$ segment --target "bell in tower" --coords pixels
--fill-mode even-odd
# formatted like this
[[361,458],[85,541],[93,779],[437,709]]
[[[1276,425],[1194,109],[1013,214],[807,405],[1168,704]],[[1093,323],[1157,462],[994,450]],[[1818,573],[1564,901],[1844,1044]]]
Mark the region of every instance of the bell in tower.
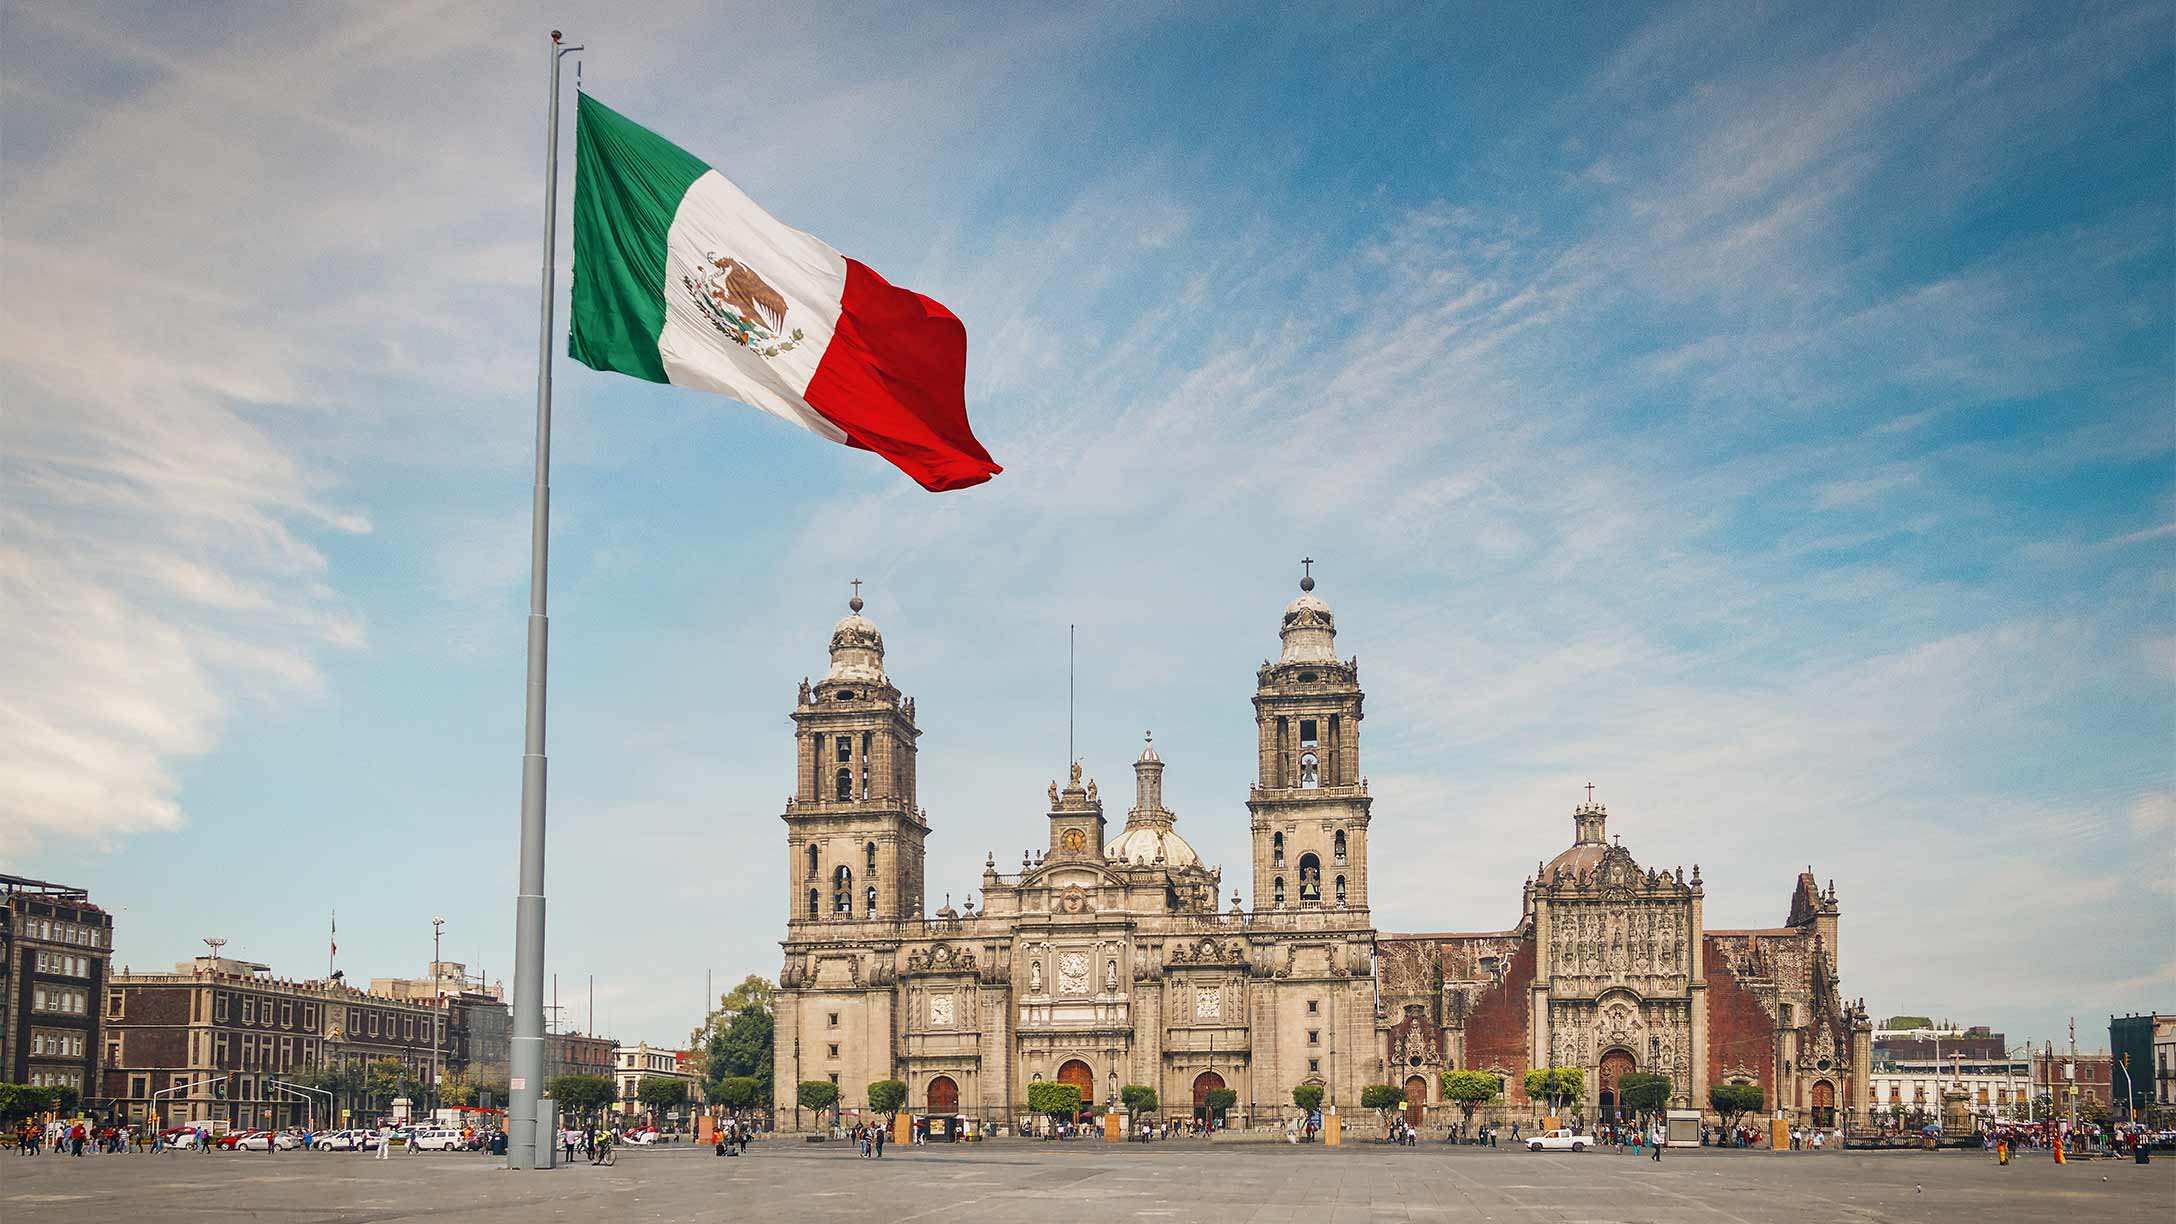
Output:
[[789,922],[896,922],[919,915],[923,899],[923,857],[927,827],[916,801],[916,740],[913,700],[904,698],[885,673],[883,638],[875,625],[863,615],[857,580],[847,616],[836,623],[829,642],[830,665],[821,682],[801,684],[795,709],[797,781],[783,818],[788,826],[790,863]]
[[1254,703],[1258,732],[1258,777],[1251,790],[1256,908],[1366,908],[1366,837],[1371,803],[1360,770],[1358,726],[1363,716],[1363,694],[1357,682],[1357,660],[1337,658],[1335,615],[1315,591],[1311,558],[1304,560],[1299,596],[1286,607],[1279,629],[1281,647],[1278,659],[1260,666]]

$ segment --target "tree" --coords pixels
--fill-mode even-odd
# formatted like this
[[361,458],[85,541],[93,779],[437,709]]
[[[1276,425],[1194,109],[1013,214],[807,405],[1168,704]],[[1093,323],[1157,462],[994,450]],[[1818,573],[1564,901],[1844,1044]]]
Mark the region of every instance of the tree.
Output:
[[712,1100],[734,1111],[745,1109],[755,1104],[761,1099],[758,1082],[752,1077],[732,1076],[718,1081],[712,1093]]
[[636,1100],[654,1111],[684,1104],[688,1098],[688,1084],[685,1080],[664,1076],[642,1076],[638,1082],[636,1092]]
[[1125,1085],[1120,1092],[1120,1098],[1130,1113],[1136,1117],[1153,1113],[1159,1108],[1159,1097],[1155,1087],[1144,1085]]
[[[702,1055],[704,1082],[711,1084],[728,1076],[749,1075],[758,1077],[767,1096],[771,1087],[770,1052],[775,984],[757,975],[751,975],[719,997],[719,1005],[691,1032],[688,1048]],[[743,1020],[744,1014],[753,1012],[760,1018]]]
[[799,1106],[820,1114],[836,1105],[840,1097],[839,1086],[827,1080],[821,1081],[809,1080],[798,1083],[796,1099]]
[[50,1087],[46,1090],[50,1095],[52,1111],[64,1117],[75,1113],[80,1100],[79,1090],[72,1086],[63,1085]]
[[867,1103],[873,1113],[887,1116],[897,1113],[907,1099],[907,1084],[894,1078],[870,1082],[867,1087]]
[[388,1057],[372,1060],[364,1065],[361,1072],[360,1094],[367,1104],[384,1105],[397,1098],[406,1098],[412,1102],[420,1100],[424,1085],[397,1059]]
[[1302,1083],[1293,1089],[1292,1098],[1294,1103],[1304,1114],[1312,1115],[1320,1108],[1324,1095],[1323,1085]]
[[1721,1117],[1724,1130],[1734,1129],[1744,1115],[1764,1109],[1764,1092],[1760,1084],[1731,1082],[1712,1084],[1709,1091],[1709,1103]]
[[1530,1070],[1524,1075],[1523,1085],[1528,1099],[1543,1101],[1552,1113],[1560,1111],[1584,1095],[1584,1073],[1582,1069],[1571,1067],[1552,1067]]
[[1491,1073],[1469,1070],[1455,1070],[1441,1073],[1441,1086],[1444,1097],[1458,1106],[1465,1123],[1470,1126],[1473,1114],[1480,1105],[1496,1100],[1500,1094],[1498,1077]]
[[1618,1084],[1618,1097],[1619,1107],[1639,1118],[1645,1118],[1662,1110],[1668,1102],[1673,1086],[1669,1076],[1660,1073],[1630,1072],[1621,1077]]
[[1890,1017],[1883,1021],[1880,1027],[1890,1030],[1928,1029],[1935,1027],[1932,1018],[1924,1016],[1899,1015]]
[[1205,1096],[1204,1104],[1213,1119],[1221,1122],[1230,1109],[1235,1105],[1238,1098],[1236,1090],[1229,1088],[1211,1089]]
[[1405,1104],[1404,1093],[1396,1086],[1388,1083],[1364,1086],[1361,1096],[1361,1107],[1380,1111],[1386,1130],[1390,1121],[1390,1112]]
[[616,1095],[612,1080],[605,1076],[571,1073],[554,1077],[547,1086],[546,1092],[555,1102],[558,1108],[570,1111],[584,1118],[591,1117],[611,1103]]
[[42,1091],[23,1084],[0,1083],[0,1123],[12,1124],[42,1110],[47,1099]]
[[1081,1094],[1078,1086],[1054,1081],[1034,1081],[1028,1085],[1028,1106],[1031,1112],[1047,1115],[1056,1120],[1068,1119],[1077,1115],[1081,1104]]

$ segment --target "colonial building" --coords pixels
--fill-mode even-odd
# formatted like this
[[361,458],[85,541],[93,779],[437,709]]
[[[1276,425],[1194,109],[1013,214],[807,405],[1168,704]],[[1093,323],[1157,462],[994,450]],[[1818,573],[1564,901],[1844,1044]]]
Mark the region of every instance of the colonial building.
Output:
[[1046,845],[1006,871],[990,856],[979,883],[983,901],[924,915],[924,846],[932,826],[916,795],[916,706],[886,674],[884,642],[857,595],[830,638],[831,667],[819,683],[802,682],[795,711],[797,784],[786,805],[787,930],[776,1010],[776,1101],[782,1126],[796,1123],[796,1084],[829,1079],[852,1111],[873,1080],[903,1079],[912,1108],[1014,1120],[1038,1079],[1074,1083],[1099,1107],[1132,1083],[1154,1087],[1168,1114],[1202,1113],[1217,1089],[1237,1094],[1230,1122],[1255,1125],[1289,1115],[1296,1086],[1320,1085],[1326,1103],[1355,1115],[1364,1085],[1403,1084],[1415,1122],[1448,1123],[1438,1073],[1478,1068],[1503,1078],[1505,1112],[1525,1116],[1524,1071],[1557,1065],[1587,1068],[1586,1117],[1606,1115],[1626,1071],[1670,1073],[1677,1105],[1704,1106],[1708,1084],[1728,1079],[1762,1083],[1786,1116],[1822,1122],[1864,1102],[1869,1023],[1838,994],[1836,893],[1801,875],[1784,926],[1765,930],[1707,931],[1700,871],[1647,869],[1606,835],[1606,810],[1590,802],[1574,811],[1573,844],[1526,881],[1518,924],[1487,934],[1388,935],[1373,927],[1367,858],[1373,811],[1361,754],[1363,703],[1357,660],[1337,657],[1334,616],[1307,577],[1279,624],[1280,654],[1256,673],[1257,776],[1248,791],[1251,909],[1236,890],[1221,910],[1223,872],[1200,861],[1161,797],[1165,763],[1149,741],[1136,762],[1133,802],[1113,835],[1098,786],[1076,764],[1047,790]]
[[614,1052],[615,1110],[622,1115],[649,1115],[656,1111],[639,1099],[640,1083],[646,1079],[663,1079],[685,1084],[689,1102],[699,1100],[699,1084],[686,1051],[650,1047],[645,1043],[618,1046]]
[[369,1116],[368,1102],[346,1098],[317,1103],[291,1085],[312,1069],[337,1066],[359,1073],[369,1063],[391,1058],[418,1083],[428,1083],[435,1047],[444,1055],[448,1007],[440,1000],[398,998],[358,990],[331,979],[297,980],[275,977],[267,965],[221,956],[203,956],[176,965],[171,973],[118,972],[105,996],[105,1020],[110,1040],[103,1091],[116,1114],[134,1122],[157,1117],[165,1126],[193,1122],[248,1127],[287,1126],[325,1117],[328,1106]]
[[86,1102],[99,1095],[97,1070],[102,1053],[100,1000],[110,969],[113,919],[80,888],[0,874],[0,1081],[75,1089]]

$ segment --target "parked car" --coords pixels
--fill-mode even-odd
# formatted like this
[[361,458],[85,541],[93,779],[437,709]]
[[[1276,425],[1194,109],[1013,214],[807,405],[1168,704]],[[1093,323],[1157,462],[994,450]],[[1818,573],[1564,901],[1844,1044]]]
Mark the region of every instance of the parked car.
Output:
[[177,1126],[164,1129],[159,1132],[160,1141],[165,1146],[179,1148],[194,1148],[196,1144],[196,1128],[192,1126]]
[[430,1150],[453,1151],[463,1149],[464,1142],[461,1130],[442,1128],[425,1128],[413,1132],[409,1139],[409,1145],[416,1150]]
[[241,1136],[234,1145],[238,1150],[264,1152],[275,1146],[281,1151],[291,1151],[300,1148],[300,1140],[294,1135],[284,1131],[278,1132],[252,1131]]
[[1545,1131],[1531,1136],[1527,1142],[1528,1151],[1536,1152],[1551,1150],[1567,1150],[1577,1153],[1596,1146],[1596,1139],[1591,1135],[1581,1134],[1574,1130],[1566,1128]]
[[660,1143],[662,1136],[655,1128],[641,1128],[626,1133],[623,1138],[624,1143],[645,1146]]
[[253,1131],[229,1131],[225,1133],[213,1136],[211,1142],[213,1148],[220,1150],[234,1150],[237,1146],[241,1139],[259,1132]]
[[362,1150],[363,1136],[367,1133],[351,1129],[344,1129],[316,1136],[313,1142],[314,1149],[324,1151],[345,1151]]

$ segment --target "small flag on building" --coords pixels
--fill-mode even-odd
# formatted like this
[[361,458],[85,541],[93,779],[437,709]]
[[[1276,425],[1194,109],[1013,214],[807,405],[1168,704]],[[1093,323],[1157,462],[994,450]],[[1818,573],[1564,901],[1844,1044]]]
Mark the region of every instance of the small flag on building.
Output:
[[593,368],[725,394],[834,441],[876,452],[933,492],[973,486],[1002,470],[972,434],[964,404],[966,336],[963,324],[942,304],[890,282],[812,236],[781,224],[711,166],[586,95],[579,96],[570,355]]

